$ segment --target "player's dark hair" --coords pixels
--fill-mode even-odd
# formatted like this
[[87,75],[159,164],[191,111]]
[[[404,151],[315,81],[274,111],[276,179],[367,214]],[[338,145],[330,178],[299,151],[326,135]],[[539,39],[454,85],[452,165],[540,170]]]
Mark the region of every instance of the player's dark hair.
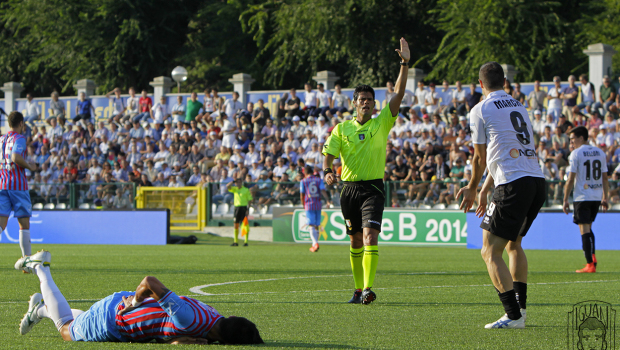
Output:
[[23,117],[22,113],[21,113],[17,111],[13,111],[9,114],[8,119],[9,127],[13,128],[17,127],[20,123],[24,121],[24,117]]
[[306,175],[310,175],[314,173],[314,170],[312,166],[308,165],[307,164],[304,168],[304,174]]
[[358,97],[361,92],[368,92],[372,93],[373,99],[374,101],[375,97],[375,93],[374,90],[371,86],[367,85],[359,85],[355,88],[354,93],[354,101],[357,101]]
[[492,61],[485,64],[481,66],[479,73],[479,78],[482,82],[487,90],[501,89],[503,88],[505,75],[503,69],[499,63]]
[[577,137],[582,137],[587,143],[588,139],[588,131],[586,127],[582,126],[579,126],[574,128],[569,131],[569,134],[574,134],[576,138]]
[[262,344],[264,343],[255,324],[243,317],[229,317],[221,320],[220,330],[220,334],[223,339],[225,344]]

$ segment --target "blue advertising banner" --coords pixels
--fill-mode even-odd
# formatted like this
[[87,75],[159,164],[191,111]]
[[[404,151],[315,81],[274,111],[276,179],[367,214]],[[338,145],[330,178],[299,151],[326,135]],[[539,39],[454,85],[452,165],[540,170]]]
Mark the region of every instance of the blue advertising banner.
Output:
[[[578,226],[573,223],[573,218],[572,214],[567,215],[562,212],[540,212],[527,234],[522,241],[523,249],[555,250],[582,250],[582,243]],[[600,212],[592,226],[594,232],[596,232],[596,250],[620,250],[620,241],[616,236],[618,222],[620,222],[620,212],[612,212],[604,213]],[[467,214],[468,233],[467,240],[467,247],[473,249],[478,249],[482,248],[482,229],[480,228],[481,218],[477,218],[472,211]]]
[[[42,211],[33,211],[30,222],[31,242],[41,244],[83,244],[166,245],[169,231],[168,210],[138,210],[116,211],[66,210],[44,210]],[[8,224],[7,229],[0,234],[0,243],[19,243],[19,225],[12,212]]]

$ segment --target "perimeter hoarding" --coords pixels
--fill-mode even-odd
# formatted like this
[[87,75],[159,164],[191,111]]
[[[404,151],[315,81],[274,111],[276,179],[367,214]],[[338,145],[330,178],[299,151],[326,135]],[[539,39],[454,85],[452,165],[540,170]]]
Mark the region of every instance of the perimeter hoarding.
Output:
[[[466,246],[467,238],[467,224],[464,212],[445,210],[439,211],[422,211],[385,209],[382,224],[382,231],[379,236],[379,241],[383,244],[408,245],[415,246]],[[273,215],[273,242],[286,242],[307,243],[311,242],[309,229],[306,223],[305,212],[302,208],[286,207],[274,208]],[[350,241],[346,233],[346,224],[340,209],[327,209],[322,211],[319,239],[320,243],[336,243],[349,244]]]
[[[83,244],[138,245],[166,245],[169,235],[169,211],[165,209],[152,209],[143,210],[53,210],[33,211],[30,221],[31,241],[38,244]],[[17,220],[13,218],[11,213],[6,230],[0,233],[0,243],[11,243],[15,244],[19,242],[19,228]]]

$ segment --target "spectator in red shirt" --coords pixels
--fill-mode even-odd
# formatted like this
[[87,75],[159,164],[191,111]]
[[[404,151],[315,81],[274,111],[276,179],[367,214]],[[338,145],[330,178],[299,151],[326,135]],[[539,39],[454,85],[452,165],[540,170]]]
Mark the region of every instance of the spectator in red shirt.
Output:
[[70,174],[71,182],[73,182],[77,180],[77,176],[78,172],[74,162],[73,160],[68,160],[67,165],[63,171],[63,173],[65,176],[65,178],[67,174]]
[[139,109],[140,113],[134,117],[133,121],[147,121],[148,123],[149,118],[153,120],[152,109],[152,102],[151,98],[147,96],[147,91],[142,89],[142,95],[139,100]]

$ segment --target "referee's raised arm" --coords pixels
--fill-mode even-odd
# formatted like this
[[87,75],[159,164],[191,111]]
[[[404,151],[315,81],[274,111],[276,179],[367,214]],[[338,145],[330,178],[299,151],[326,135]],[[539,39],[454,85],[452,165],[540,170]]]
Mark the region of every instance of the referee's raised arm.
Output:
[[396,95],[391,99],[389,103],[390,109],[392,116],[396,116],[399,112],[400,105],[405,93],[408,71],[408,63],[410,59],[410,52],[409,47],[407,42],[404,38],[400,38],[400,49],[394,50],[397,51],[402,60],[401,63],[401,68],[395,85],[395,89]]

